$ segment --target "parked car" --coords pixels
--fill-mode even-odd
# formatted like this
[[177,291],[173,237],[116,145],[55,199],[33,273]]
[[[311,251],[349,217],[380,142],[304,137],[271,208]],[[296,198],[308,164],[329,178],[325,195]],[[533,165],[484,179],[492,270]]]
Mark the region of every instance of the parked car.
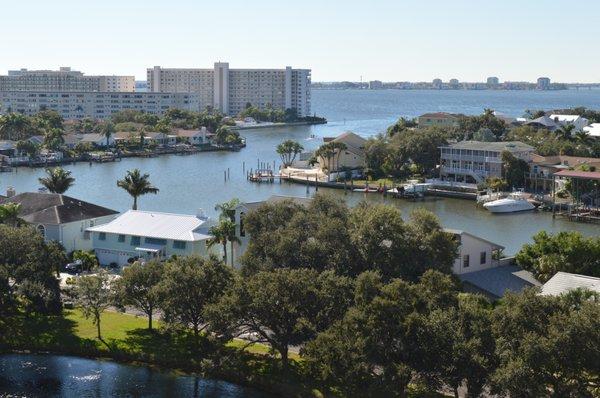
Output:
[[81,273],[82,269],[82,261],[80,260],[76,260],[75,262],[69,263],[65,266],[65,272],[69,273],[70,274],[76,274]]

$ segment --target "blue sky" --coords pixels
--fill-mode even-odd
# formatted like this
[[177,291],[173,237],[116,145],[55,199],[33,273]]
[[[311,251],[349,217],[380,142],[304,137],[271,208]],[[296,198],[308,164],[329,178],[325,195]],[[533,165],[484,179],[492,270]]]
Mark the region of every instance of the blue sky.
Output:
[[482,81],[488,76],[497,76],[502,80],[534,80],[541,75],[551,77],[553,81],[600,82],[600,56],[596,48],[600,33],[600,2],[575,0],[484,0],[380,0],[346,1],[316,0],[294,1],[255,0],[251,1],[151,0],[31,0],[27,2],[7,2],[1,7],[0,38],[0,73],[19,68],[53,68],[71,66],[90,74],[134,74],[139,79],[145,79],[145,69],[154,65],[169,67],[211,67],[214,61],[229,61],[231,67],[282,67],[287,65],[312,68],[314,81],[377,79],[388,81],[445,79],[456,78],[463,81]]

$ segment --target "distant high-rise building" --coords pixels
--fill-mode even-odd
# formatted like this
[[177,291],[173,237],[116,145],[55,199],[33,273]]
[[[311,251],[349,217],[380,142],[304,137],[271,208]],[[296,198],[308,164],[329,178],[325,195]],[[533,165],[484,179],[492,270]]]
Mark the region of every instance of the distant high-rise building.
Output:
[[441,88],[442,86],[442,80],[438,78],[434,79],[433,78],[432,85],[435,88]]
[[497,77],[488,77],[486,83],[487,85],[491,87],[500,85],[499,84],[499,78]]
[[0,76],[0,91],[28,91],[51,92],[57,91],[66,92],[131,92],[135,91],[135,80],[134,76],[86,76],[82,72],[73,70],[69,67],[60,67],[60,70],[32,70],[24,69],[9,71],[7,75]]
[[547,90],[550,88],[551,82],[550,78],[546,77],[541,77],[537,79],[537,89],[540,90]]
[[300,117],[310,115],[311,109],[311,93],[310,89],[311,71],[307,69],[293,69],[289,67],[282,69],[230,69],[228,63],[218,61],[212,69],[196,69],[164,68],[156,66],[147,70],[148,91],[155,92],[193,93],[199,94],[200,102],[200,108],[212,107],[226,114],[233,115],[239,114],[248,104],[263,109],[269,106],[280,110],[294,109]]
[[369,82],[369,89],[381,89],[383,88],[383,84],[382,81],[376,80]]
[[454,78],[449,80],[449,86],[452,88],[458,88],[459,86],[459,80]]

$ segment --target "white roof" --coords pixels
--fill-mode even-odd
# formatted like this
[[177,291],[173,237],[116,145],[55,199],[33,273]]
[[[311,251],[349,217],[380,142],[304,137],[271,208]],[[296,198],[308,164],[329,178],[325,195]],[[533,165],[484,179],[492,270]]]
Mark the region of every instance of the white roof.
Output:
[[558,272],[542,286],[541,295],[550,295],[557,296],[578,288],[583,288],[600,293],[600,278],[582,275],[563,272]]
[[584,131],[589,133],[589,136],[596,137],[600,137],[600,123],[593,123],[583,128]]
[[561,122],[574,122],[579,118],[582,116],[576,115],[569,115],[555,114],[551,114],[550,117],[551,119],[560,121]]
[[490,241],[481,237],[462,230],[455,229],[449,228],[444,228],[444,231],[448,233],[459,235],[467,235],[477,240],[484,242],[488,244],[496,249],[505,249],[505,247],[499,244]]
[[198,217],[191,215],[186,215],[144,211],[129,210],[109,223],[86,229],[92,232],[101,232],[115,234],[129,235],[162,239],[188,241],[198,241],[205,240],[209,238],[206,227],[207,219]]

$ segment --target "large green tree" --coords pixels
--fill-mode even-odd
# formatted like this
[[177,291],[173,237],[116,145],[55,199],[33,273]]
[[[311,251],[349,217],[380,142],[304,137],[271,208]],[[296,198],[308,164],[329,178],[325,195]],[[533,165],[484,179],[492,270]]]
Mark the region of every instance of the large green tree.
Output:
[[331,272],[320,274],[314,270],[304,269],[279,269],[269,272],[263,271],[241,280],[210,310],[212,331],[228,339],[239,335],[253,343],[267,343],[281,358],[281,364],[284,369],[288,368],[289,347],[300,345],[310,340],[320,330],[324,330],[329,324],[342,316],[350,303],[351,295],[350,281]]
[[165,321],[170,324],[180,325],[184,327],[191,327],[196,337],[208,326],[206,313],[209,305],[217,302],[233,282],[233,273],[231,269],[215,257],[203,258],[195,256],[181,257],[169,261],[166,265],[165,271],[159,286],[159,291],[162,298],[161,307]]
[[162,298],[160,285],[165,269],[164,263],[156,260],[147,262],[143,265],[137,262],[130,266],[124,269],[121,277],[115,284],[115,290],[117,299],[120,305],[125,306],[129,306],[141,311],[148,317],[148,329],[152,331],[153,325],[153,317],[160,305]]
[[287,167],[291,165],[294,161],[297,155],[304,149],[302,145],[296,141],[292,140],[286,140],[277,146],[276,151],[279,155],[283,163],[283,167]]
[[78,278],[75,287],[75,295],[77,303],[86,318],[91,318],[93,323],[96,327],[97,331],[97,338],[102,341],[101,328],[101,315],[110,305],[114,303],[114,292],[111,286],[111,281],[107,271],[103,269],[96,269],[94,273],[82,276]]

